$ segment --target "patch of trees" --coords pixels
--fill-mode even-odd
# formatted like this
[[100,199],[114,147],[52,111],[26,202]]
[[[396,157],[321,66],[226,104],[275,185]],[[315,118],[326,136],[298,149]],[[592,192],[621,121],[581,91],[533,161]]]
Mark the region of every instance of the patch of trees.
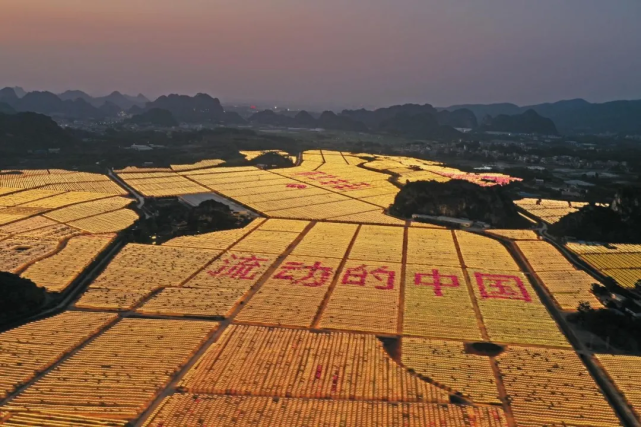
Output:
[[234,214],[227,205],[211,200],[204,201],[198,207],[190,208],[175,199],[170,199],[159,201],[150,201],[145,205],[152,210],[153,214],[150,218],[140,218],[131,232],[132,240],[141,243],[150,243],[154,242],[159,244],[175,237],[186,235],[192,235],[239,228],[247,224],[250,219]]
[[578,211],[564,217],[558,222],[549,227],[549,232],[556,236],[568,236],[582,240],[617,243],[641,243],[641,189],[637,187],[626,187],[618,190],[610,207],[597,206],[592,204],[585,206]]
[[461,218],[484,222],[500,228],[527,228],[530,224],[519,215],[516,207],[504,188],[498,186],[484,187],[462,180],[452,180],[445,183],[441,183],[433,181],[420,181],[407,183],[396,196],[395,201],[390,210],[392,214],[407,218],[415,214]]
[[249,164],[254,165],[265,165],[271,168],[279,168],[290,167],[294,166],[294,162],[288,157],[282,155],[276,152],[267,152],[249,161]]
[[50,301],[51,295],[44,288],[38,287],[35,283],[28,279],[23,278],[15,274],[7,272],[0,272],[0,326],[21,317],[34,314],[43,309]]
[[592,333],[616,348],[627,351],[636,352],[641,349],[641,320],[633,316],[625,311],[625,305],[629,304],[638,308],[634,302],[628,300],[620,309],[614,306],[598,309],[592,308],[588,302],[581,302],[578,307],[578,311],[568,316],[568,320],[579,325],[586,330]]

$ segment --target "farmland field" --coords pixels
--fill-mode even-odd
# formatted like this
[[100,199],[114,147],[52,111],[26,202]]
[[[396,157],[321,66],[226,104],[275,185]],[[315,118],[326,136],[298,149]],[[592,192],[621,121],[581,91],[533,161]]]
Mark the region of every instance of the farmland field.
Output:
[[[551,426],[606,427],[623,425],[611,402],[576,350],[574,340],[557,321],[556,311],[573,311],[581,300],[598,304],[590,292],[591,278],[532,230],[463,231],[391,217],[385,211],[405,181],[463,179],[483,186],[504,185],[515,179],[501,174],[469,174],[426,160],[314,150],[302,153],[302,163],[290,168],[263,170],[253,167],[223,167],[217,159],[159,169],[129,167],[115,173],[141,196],[159,198],[198,193],[217,193],[253,210],[259,215],[242,229],[177,237],[160,245],[124,244],[62,312],[0,333],[0,426],[135,426],[158,427],[251,426],[467,426],[482,427]],[[15,272],[57,293],[72,288],[74,282],[137,218],[124,189],[106,177],[62,171],[27,171],[0,177],[0,269]],[[639,358],[598,357],[618,396],[638,413],[639,399],[633,382],[639,379]],[[637,248],[619,248],[614,252],[572,248],[598,269],[635,270]],[[244,152],[249,159],[263,154]],[[549,293],[552,303],[540,297]]]

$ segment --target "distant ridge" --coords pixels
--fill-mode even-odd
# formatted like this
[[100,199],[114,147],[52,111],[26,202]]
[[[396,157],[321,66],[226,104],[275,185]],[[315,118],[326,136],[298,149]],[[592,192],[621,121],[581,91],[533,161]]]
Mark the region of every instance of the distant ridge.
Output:
[[557,128],[552,120],[541,116],[535,111],[531,109],[521,114],[513,115],[506,115],[502,114],[495,117],[487,116],[479,129],[484,131],[505,132],[521,133],[528,134],[553,135],[558,135]]
[[489,104],[468,104],[454,105],[440,110],[452,111],[464,108],[473,112],[480,122],[487,116],[495,117],[499,115],[513,115],[522,114],[528,110],[532,110],[542,116],[552,119],[561,133],[641,133],[641,100],[623,101],[614,101],[603,103],[591,103],[583,99],[574,99],[519,107],[511,103]]
[[[460,104],[442,108],[435,108],[429,104],[404,104],[370,110],[362,109],[352,110],[346,109],[338,113],[329,111],[323,116],[306,113],[299,117],[291,113],[282,113],[255,115],[250,118],[250,122],[278,126],[315,127],[361,131],[390,131],[408,135],[426,137],[445,134],[443,127],[476,129],[480,123],[487,123],[487,117],[522,115],[529,110],[553,121],[559,133],[567,134],[588,133],[641,134],[641,100],[625,100],[594,104],[579,98],[549,103],[521,106],[511,103],[477,104]],[[202,92],[194,96],[174,94],[161,96],[152,102],[142,94],[133,96],[114,91],[107,96],[94,97],[81,90],[68,90],[58,94],[46,91],[25,92],[21,87],[6,87],[0,90],[0,103],[6,104],[2,110],[11,112],[6,106],[17,112],[30,111],[69,119],[102,119],[116,116],[122,112],[138,114],[150,109],[157,108],[169,110],[178,122],[195,123],[214,123],[238,125],[246,124],[245,120],[236,112],[226,112],[219,99]],[[436,117],[439,129],[433,126],[432,116]],[[419,123],[418,115],[424,119]],[[415,134],[420,127],[420,135]]]

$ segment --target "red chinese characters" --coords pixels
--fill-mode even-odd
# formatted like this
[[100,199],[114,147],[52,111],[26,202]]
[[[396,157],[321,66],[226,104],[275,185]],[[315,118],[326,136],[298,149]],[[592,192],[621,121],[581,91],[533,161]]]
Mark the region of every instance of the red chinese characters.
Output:
[[418,286],[428,286],[433,287],[434,294],[439,297],[443,296],[443,287],[449,287],[456,288],[460,286],[460,283],[458,277],[454,275],[441,275],[437,269],[433,269],[431,273],[416,273],[414,279],[414,284]]
[[317,261],[311,265],[306,264],[303,262],[288,262],[281,266],[279,271],[274,277],[274,279],[287,280],[293,284],[297,284],[310,287],[319,287],[328,284],[333,274],[333,267],[323,266],[321,262]]
[[527,302],[533,301],[519,276],[491,274],[476,272],[475,278],[480,294],[483,299],[500,299],[519,300]]
[[233,255],[221,260],[223,264],[216,269],[207,271],[207,274],[213,277],[227,277],[240,280],[254,280],[259,273],[257,270],[264,266],[269,260],[264,258],[260,258],[255,255],[240,256],[235,254],[231,254]]
[[300,189],[304,189],[307,188],[307,185],[303,184],[295,184],[289,183],[291,184],[286,184],[286,188]]
[[319,171],[312,171],[308,172],[301,172],[296,174],[296,175],[305,177],[318,183],[323,186],[327,186],[337,190],[347,191],[371,187],[371,185],[363,182],[355,183],[345,179],[341,179],[340,177]]
[[375,289],[384,290],[393,290],[396,275],[396,271],[390,270],[388,266],[373,267],[369,267],[365,265],[361,265],[356,267],[347,268],[342,278],[341,283],[345,285],[355,285],[364,286],[366,285],[368,276],[372,277],[378,285],[374,285]]

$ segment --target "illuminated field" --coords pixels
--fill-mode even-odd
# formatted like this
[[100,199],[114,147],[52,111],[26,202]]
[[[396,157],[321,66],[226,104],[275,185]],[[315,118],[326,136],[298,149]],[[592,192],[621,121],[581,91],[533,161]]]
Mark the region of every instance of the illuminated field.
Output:
[[[259,213],[245,228],[173,238],[160,245],[120,244],[121,232],[137,219],[123,190],[106,176],[62,171],[32,171],[0,177],[0,268],[16,272],[53,291],[64,292],[111,247],[109,259],[70,302],[65,312],[0,333],[0,426],[211,427],[217,426],[314,427],[410,426],[529,427],[552,426],[605,427],[622,425],[600,389],[551,314],[558,308],[538,296],[548,293],[562,310],[574,310],[580,301],[598,304],[590,292],[592,279],[531,230],[461,231],[394,218],[384,212],[406,181],[464,179],[482,186],[505,185],[514,178],[499,174],[469,174],[429,160],[312,149],[301,154],[302,164],[289,168],[262,170],[251,166],[227,167],[218,159],[160,168],[126,168],[114,173],[144,197],[172,197],[193,193],[217,193]],[[601,271],[634,271],[641,247],[619,245],[615,248],[569,246]],[[626,402],[638,411],[638,359],[602,356],[598,358]],[[255,158],[263,152],[244,152],[247,158]],[[564,208],[544,202],[546,210]],[[491,356],[478,349],[496,350]]]
[[616,280],[618,284],[625,288],[634,289],[636,284],[641,278],[641,245],[625,244],[611,244],[607,246],[602,245],[590,244],[569,243],[568,248],[578,254],[588,263],[603,274]]
[[538,276],[561,308],[565,310],[576,310],[580,302],[589,302],[594,309],[603,305],[591,293],[591,284],[599,282],[584,272],[573,267],[568,260],[549,243],[541,241],[517,242],[518,247],[524,255]]
[[[417,402],[446,403],[449,395],[441,389],[424,382],[404,370],[386,355],[381,343],[372,335],[333,333],[316,334],[305,331],[286,329],[274,329],[246,326],[232,326],[226,330],[219,342],[210,348],[183,380],[182,386],[192,393],[221,394],[228,390],[233,390],[231,394],[246,395],[265,395],[285,397],[351,399],[356,400],[380,400],[402,402]],[[251,371],[251,376],[242,374]]]
[[273,399],[269,397],[180,395],[175,395],[164,400],[161,409],[145,426],[183,427],[184,414],[191,414],[208,425],[227,425],[268,427],[277,425],[306,426],[396,426],[421,427],[433,425],[448,425],[466,427],[508,427],[507,421],[501,409],[488,407],[469,407],[454,405],[410,403],[399,404],[379,401],[371,402],[336,400],[297,399],[293,398]]
[[582,202],[570,202],[558,200],[542,199],[522,199],[515,201],[515,204],[534,216],[550,224],[553,224],[557,222],[563,217],[576,211],[587,204]]
[[559,425],[596,426],[613,426],[620,425],[619,421],[577,355],[572,351],[535,348],[513,347],[496,359],[507,391],[511,398],[511,407],[519,426]]
[[[206,337],[216,329],[216,324],[211,322],[177,321],[168,322],[148,319],[124,319],[89,344],[17,396],[9,405],[10,409],[49,411],[76,415],[84,413],[119,419],[129,419],[141,412],[171,376],[196,350]],[[127,394],[119,392],[123,379],[127,379]]]
[[129,227],[138,219],[138,214],[127,208],[133,201],[125,196],[126,192],[105,175],[58,170],[35,170],[31,171],[1,171],[0,178],[0,270],[17,273],[32,280],[38,285],[54,292],[62,292],[95,260],[104,252],[119,232]]
[[[82,342],[91,335],[97,332],[110,321],[115,320],[115,316],[104,313],[93,313],[65,312],[65,313],[43,320],[0,334],[0,346],[3,350],[3,358],[0,367],[0,398],[5,397],[8,392],[12,391],[18,386],[34,378],[35,374],[49,367],[65,354]],[[35,353],[38,357],[33,357]]]
[[489,357],[476,355],[467,353],[460,342],[424,339],[420,338],[403,338],[403,355],[402,362],[404,366],[411,368],[417,373],[430,378],[438,383],[453,389],[476,402],[500,403],[496,381]]
[[637,417],[641,418],[641,392],[638,387],[639,382],[641,379],[641,357],[637,356],[609,355],[598,355],[598,360],[614,383],[617,388],[635,412]]

